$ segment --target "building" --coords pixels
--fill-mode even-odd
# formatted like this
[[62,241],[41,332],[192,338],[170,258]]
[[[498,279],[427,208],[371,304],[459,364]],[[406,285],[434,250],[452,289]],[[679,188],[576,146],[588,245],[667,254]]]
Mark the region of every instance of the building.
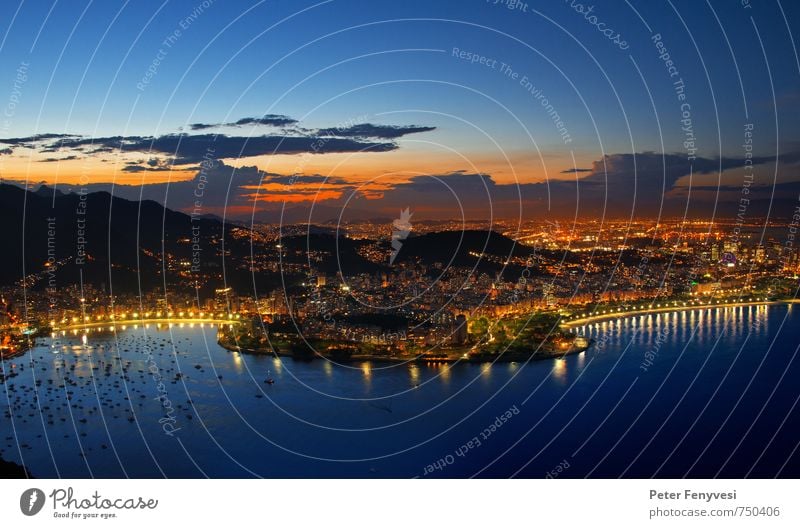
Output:
[[458,314],[455,319],[455,330],[453,333],[453,342],[458,345],[462,345],[466,343],[468,332],[466,316],[463,314]]
[[233,292],[231,286],[226,288],[215,289],[215,310],[222,313],[227,314],[232,313],[232,308],[231,304]]

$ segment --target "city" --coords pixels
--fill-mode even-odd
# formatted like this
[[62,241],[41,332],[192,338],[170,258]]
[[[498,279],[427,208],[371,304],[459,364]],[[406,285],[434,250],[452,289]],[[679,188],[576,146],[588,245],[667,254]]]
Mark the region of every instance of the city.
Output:
[[[800,256],[793,242],[800,211],[791,220],[738,224],[701,221],[573,221],[498,222],[494,227],[477,223],[463,227],[448,223],[418,221],[390,265],[391,223],[357,222],[345,225],[230,227],[229,237],[260,248],[251,255],[226,255],[226,266],[258,275],[282,277],[282,287],[260,291],[237,290],[225,284],[216,268],[193,266],[180,254],[164,253],[163,263],[172,280],[164,287],[140,295],[133,293],[110,294],[104,283],[47,287],[53,264],[25,278],[24,287],[3,288],[2,351],[7,358],[24,351],[34,340],[94,331],[110,331],[152,323],[172,324],[221,323],[220,343],[229,349],[276,355],[405,361],[526,360],[533,356],[551,357],[588,348],[589,342],[565,328],[575,321],[665,310],[793,300],[800,271]],[[428,252],[432,245],[440,249],[457,241],[450,265]],[[204,252],[221,256],[220,240],[214,238]],[[353,263],[353,269],[336,269],[337,261]],[[310,243],[302,230],[315,233]]]

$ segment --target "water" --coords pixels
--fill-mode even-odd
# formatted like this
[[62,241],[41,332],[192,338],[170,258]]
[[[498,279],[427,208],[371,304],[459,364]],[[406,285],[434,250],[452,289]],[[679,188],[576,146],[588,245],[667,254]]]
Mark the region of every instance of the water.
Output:
[[334,365],[320,360],[308,363],[231,353],[217,346],[214,327],[128,329],[115,335],[89,335],[85,350],[79,336],[64,339],[55,354],[46,343],[3,365],[5,374],[18,373],[0,386],[0,457],[26,465],[36,477],[510,477],[733,477],[800,477],[797,346],[800,342],[800,306],[762,306],[661,314],[601,323],[578,329],[597,340],[590,351],[564,359],[518,364],[428,366],[372,364]]

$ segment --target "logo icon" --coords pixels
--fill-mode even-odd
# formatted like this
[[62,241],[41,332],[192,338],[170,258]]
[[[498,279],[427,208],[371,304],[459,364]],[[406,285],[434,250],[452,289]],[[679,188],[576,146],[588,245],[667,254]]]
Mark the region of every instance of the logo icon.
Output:
[[400,212],[400,217],[392,222],[393,227],[391,239],[391,244],[392,250],[389,261],[389,265],[392,265],[402,247],[402,241],[406,239],[410,233],[412,228],[410,220],[413,213],[411,213],[408,207]]
[[45,495],[43,491],[37,488],[32,488],[23,492],[20,498],[20,508],[23,514],[27,516],[33,516],[39,513],[43,507],[45,502]]

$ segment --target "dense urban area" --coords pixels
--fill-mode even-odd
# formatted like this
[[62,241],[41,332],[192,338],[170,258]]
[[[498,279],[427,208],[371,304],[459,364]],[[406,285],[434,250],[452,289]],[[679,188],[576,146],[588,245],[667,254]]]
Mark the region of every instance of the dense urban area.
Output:
[[[394,241],[391,221],[367,221],[341,225],[233,225],[210,238],[187,237],[176,240],[179,251],[148,255],[160,262],[160,285],[145,291],[125,290],[105,281],[63,284],[57,268],[68,260],[49,259],[40,271],[2,289],[2,354],[9,357],[24,351],[38,338],[89,332],[106,332],[145,324],[218,324],[220,344],[232,350],[310,358],[451,361],[548,357],[585,349],[592,344],[570,329],[570,322],[646,310],[678,309],[719,304],[780,301],[794,297],[800,265],[792,221],[722,223],[678,221],[596,221],[568,222],[548,221],[481,223],[416,222],[402,241]],[[253,277],[234,286],[225,279],[233,273]],[[226,237],[228,245],[238,242],[252,251],[225,250]]]

